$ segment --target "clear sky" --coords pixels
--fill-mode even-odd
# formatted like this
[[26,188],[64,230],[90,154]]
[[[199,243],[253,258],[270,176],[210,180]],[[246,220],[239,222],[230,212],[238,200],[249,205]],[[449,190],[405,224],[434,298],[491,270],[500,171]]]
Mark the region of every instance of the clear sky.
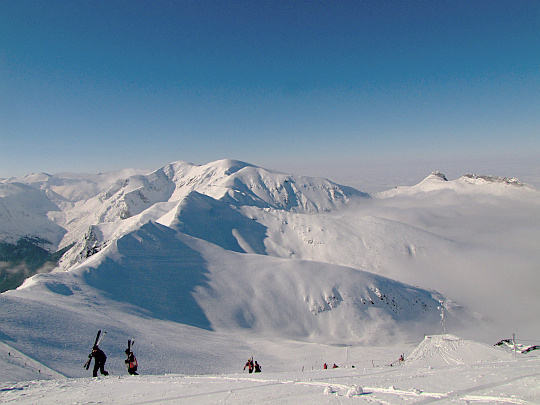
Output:
[[365,1],[301,0],[221,1],[1,0],[0,11],[0,177],[20,176],[32,172],[101,172],[129,167],[155,169],[179,159],[198,164],[229,157],[280,171],[294,170],[300,174],[325,174],[325,168],[369,166],[370,162],[400,170],[396,162],[477,160],[496,162],[501,159],[531,161],[540,156],[540,0]]

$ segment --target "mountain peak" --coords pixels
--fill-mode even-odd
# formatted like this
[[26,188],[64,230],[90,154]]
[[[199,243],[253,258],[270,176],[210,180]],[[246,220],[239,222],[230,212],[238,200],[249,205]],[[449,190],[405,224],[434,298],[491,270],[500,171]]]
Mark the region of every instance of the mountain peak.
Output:
[[475,184],[499,184],[512,186],[517,187],[523,187],[527,185],[521,182],[516,178],[510,178],[497,176],[483,175],[467,174],[462,176],[461,176],[460,180],[462,180],[468,183]]
[[438,171],[433,171],[428,177],[428,178],[435,179],[439,179],[443,181],[448,181],[448,180],[444,174]]
[[430,188],[433,187],[439,188],[442,184],[448,182],[448,180],[444,174],[438,171],[433,171],[432,173],[419,183],[415,186],[412,187],[421,187],[423,188],[427,186]]
[[23,183],[30,184],[28,183],[42,182],[46,182],[52,177],[50,174],[41,172],[39,173],[32,173],[25,176],[20,180]]
[[257,167],[249,163],[237,160],[229,159],[223,159],[208,164],[208,166],[213,166],[220,169],[224,170],[226,175],[231,175],[246,167]]

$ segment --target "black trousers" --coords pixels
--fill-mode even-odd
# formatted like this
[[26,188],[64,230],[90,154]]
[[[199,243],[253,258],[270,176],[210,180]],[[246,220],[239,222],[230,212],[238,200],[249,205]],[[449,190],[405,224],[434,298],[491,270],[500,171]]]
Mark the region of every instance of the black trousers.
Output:
[[100,363],[96,362],[95,363],[93,371],[93,377],[97,377],[98,369],[102,375],[108,375],[108,372],[104,370],[104,366],[105,362]]

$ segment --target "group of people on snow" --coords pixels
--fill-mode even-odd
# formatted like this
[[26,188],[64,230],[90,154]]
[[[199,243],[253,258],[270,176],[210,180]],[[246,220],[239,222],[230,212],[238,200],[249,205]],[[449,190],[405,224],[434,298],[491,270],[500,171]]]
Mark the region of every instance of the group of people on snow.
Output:
[[250,374],[254,372],[256,373],[261,372],[261,367],[258,363],[258,362],[253,360],[253,356],[252,358],[248,359],[247,363],[245,364],[244,369],[244,371],[247,367]]
[[[95,344],[90,355],[87,364],[90,364],[91,359],[94,358],[95,362],[93,372],[93,377],[97,377],[98,370],[103,375],[107,376],[109,373],[103,369],[107,358],[104,352]],[[135,355],[128,344],[128,349],[124,350],[127,357],[125,362],[127,365],[129,375],[138,375],[137,371],[138,365]],[[251,357],[246,363],[243,369],[244,371],[247,367],[249,373],[257,373],[261,372],[261,366]],[[404,360],[404,355],[401,355],[398,361],[401,364]],[[328,364],[324,362],[323,369],[328,369]],[[338,368],[338,366],[334,363],[332,367],[333,369]]]
[[[109,374],[104,368],[107,358],[104,352],[95,344],[93,349],[89,356],[88,365],[94,357],[95,362],[94,363],[93,373],[93,377],[97,377],[99,371],[103,375],[107,376]],[[128,358],[125,361],[130,375],[138,375],[137,371],[138,365],[136,358],[130,347],[124,351]]]
[[[93,372],[93,376],[97,377],[98,370],[102,375],[108,375],[108,372],[103,369],[107,358],[104,352],[96,344],[89,356],[89,363],[93,357],[95,361]],[[124,351],[127,357],[125,362],[127,365],[129,375],[138,375],[137,370],[138,366],[136,358],[130,347]],[[254,361],[252,356],[246,363],[243,369],[245,371],[247,367],[249,373],[257,373],[261,372],[261,367],[257,361]],[[323,369],[328,369],[328,364],[324,362]],[[404,360],[402,355],[399,360],[400,364]],[[334,363],[332,367],[333,369],[338,368],[338,366]]]

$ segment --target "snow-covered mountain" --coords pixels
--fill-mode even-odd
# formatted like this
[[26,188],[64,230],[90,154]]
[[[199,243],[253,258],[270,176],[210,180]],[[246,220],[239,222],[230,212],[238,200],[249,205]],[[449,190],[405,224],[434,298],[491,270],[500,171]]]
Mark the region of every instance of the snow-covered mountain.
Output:
[[[506,218],[513,224],[503,232],[534,234],[539,224],[529,218],[539,211],[538,191],[511,179],[467,175],[453,182],[436,172],[416,186],[399,188],[372,195],[322,179],[283,174],[229,159],[202,165],[175,162],[146,175],[130,171],[95,176],[33,175],[0,183],[0,238],[3,248],[22,241],[39,241],[40,248],[62,256],[53,272],[34,276],[17,289],[0,296],[0,339],[63,375],[84,375],[77,365],[81,347],[98,328],[108,330],[109,350],[121,353],[126,338],[135,337],[142,349],[155,360],[146,361],[149,373],[177,372],[198,373],[225,372],[235,357],[254,350],[255,341],[298,341],[322,344],[385,345],[417,339],[445,328],[456,331],[490,322],[496,311],[488,311],[484,321],[476,312],[486,314],[486,303],[497,304],[500,285],[495,283],[490,294],[479,290],[480,303],[468,298],[478,286],[473,281],[496,272],[514,256],[501,255],[501,239],[497,239],[492,227]],[[533,283],[538,276],[531,271],[531,248],[523,246],[519,273]],[[522,302],[535,305],[535,291],[521,290]],[[518,218],[505,217],[511,205],[522,207]],[[488,265],[497,262],[497,266],[478,266],[477,257],[488,258]],[[25,265],[8,258],[2,268]],[[180,364],[164,354],[192,359]],[[515,283],[504,283],[513,295]],[[478,238],[478,231],[492,239]],[[522,325],[527,317],[514,323]]]
[[87,200],[108,189],[120,178],[124,179],[136,174],[137,170],[128,169],[121,171],[95,175],[71,174],[66,173],[54,175],[44,173],[30,174],[19,179],[15,178],[6,179],[0,182],[0,209],[2,213],[0,217],[0,242],[15,242],[22,238],[39,239],[46,244],[48,251],[57,249],[69,227],[66,223],[65,214],[75,207],[77,203]]
[[378,197],[386,197],[399,195],[412,194],[422,192],[426,193],[443,190],[451,190],[457,193],[475,193],[473,194],[485,193],[495,195],[503,195],[508,194],[509,190],[519,190],[522,192],[537,192],[534,188],[522,182],[515,178],[511,178],[496,176],[468,174],[464,175],[453,181],[449,181],[443,173],[435,171],[417,185],[413,186],[400,186],[388,191],[378,193]]
[[53,213],[60,212],[60,208],[48,198],[46,194],[28,185],[16,182],[0,185],[0,228],[2,231],[2,240],[8,242],[15,242],[24,237],[37,240],[39,244],[43,245],[48,248],[57,247],[66,231],[47,217],[49,212]]

